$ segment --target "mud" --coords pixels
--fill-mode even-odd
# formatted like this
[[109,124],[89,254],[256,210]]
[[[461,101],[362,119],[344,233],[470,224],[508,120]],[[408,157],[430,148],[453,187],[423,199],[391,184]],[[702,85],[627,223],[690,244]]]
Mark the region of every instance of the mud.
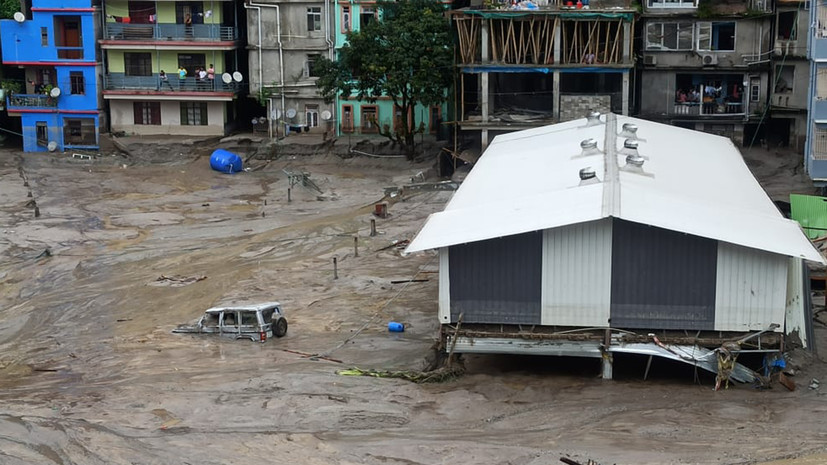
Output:
[[[85,161],[68,157],[0,152],[0,464],[219,464],[242,463],[358,464],[551,464],[563,456],[606,464],[730,464],[782,460],[779,465],[823,463],[827,448],[827,396],[806,387],[812,378],[827,380],[827,369],[819,357],[806,357],[794,379],[800,389],[759,391],[743,385],[714,393],[712,378],[655,361],[648,381],[642,381],[644,361],[619,359],[613,382],[601,380],[593,361],[524,357],[466,357],[467,375],[443,384],[418,385],[399,380],[338,376],[339,368],[416,369],[425,366],[436,332],[437,262],[434,252],[402,257],[393,242],[412,238],[428,214],[442,209],[450,193],[427,193],[391,202],[389,219],[377,219],[378,236],[369,236],[373,206],[387,186],[400,185],[434,163],[359,157],[283,156],[256,171],[227,175],[210,171],[204,148],[190,145],[174,163],[116,155]],[[229,302],[275,300],[283,303],[290,325],[287,337],[262,344],[170,333],[176,325],[194,321],[205,308]],[[323,195],[295,186],[287,202],[287,181],[281,169],[309,171]],[[157,286],[160,277],[208,277],[182,286]],[[765,154],[753,155],[762,169],[773,174],[778,163]],[[387,321],[405,322],[405,333],[388,333]],[[326,354],[342,363],[306,357],[299,353]],[[818,325],[819,344],[827,349],[827,331]],[[783,194],[787,181],[775,180],[771,188]],[[394,285],[390,281],[415,278],[429,281]],[[339,278],[334,280],[332,258],[337,257]]]

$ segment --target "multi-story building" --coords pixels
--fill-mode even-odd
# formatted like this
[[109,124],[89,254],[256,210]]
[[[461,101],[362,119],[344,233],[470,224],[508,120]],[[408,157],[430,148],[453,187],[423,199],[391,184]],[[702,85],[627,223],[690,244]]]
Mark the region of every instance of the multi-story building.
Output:
[[[337,135],[350,134],[378,134],[381,127],[387,127],[394,133],[398,125],[403,124],[402,109],[396,106],[389,96],[380,96],[374,102],[360,101],[354,96],[349,98],[339,97],[336,103],[338,117],[336,126]],[[347,32],[356,31],[370,21],[381,21],[381,12],[375,0],[339,0],[336,4],[335,44],[337,51],[347,43]],[[416,104],[407,118],[408,122],[414,121],[417,129],[422,122],[426,133],[435,135],[441,129],[444,116],[447,112],[448,104],[446,102],[440,105],[425,106]],[[445,1],[446,9],[449,2]]]
[[[807,59],[807,33],[809,18],[809,0],[776,0],[774,36],[774,46],[771,52],[772,73],[770,89],[770,118],[766,123],[764,130],[759,132],[759,136],[771,146],[778,145],[785,145],[799,152],[804,150],[807,128],[807,104],[809,93],[810,63]],[[746,140],[745,145],[755,144],[754,140]]]
[[97,149],[99,145],[99,128],[102,117],[98,91],[99,61],[96,55],[96,40],[98,36],[98,10],[95,0],[33,0],[29,8],[15,15],[15,19],[0,21],[0,39],[2,43],[2,60],[5,65],[25,68],[25,91],[8,96],[7,107],[9,115],[21,117],[24,152],[77,149]]
[[638,84],[639,113],[641,117],[684,127],[727,136],[740,143],[745,140],[745,129],[749,135],[766,115],[770,64],[769,53],[772,49],[772,12],[770,2],[763,0],[732,0],[714,3],[700,0],[645,0],[642,18],[642,53]]
[[334,55],[334,8],[332,0],[310,0],[303,2],[280,0],[246,2],[247,17],[250,81],[250,96],[266,106],[272,130],[280,134],[287,129],[321,131],[335,119],[335,106],[326,104],[319,94],[316,85],[313,63],[322,56],[332,59]]
[[[105,72],[103,79],[103,97],[108,104],[111,121],[111,131],[145,135],[175,134],[200,136],[223,135],[232,128],[237,116],[237,97],[247,82],[247,77],[238,72],[240,40],[238,21],[238,5],[234,0],[218,1],[152,1],[112,0],[104,4],[105,22],[100,46],[104,54]],[[206,76],[199,78],[201,68]]]
[[518,5],[503,4],[499,10],[467,8],[451,12],[458,39],[458,72],[456,121],[462,134],[470,137],[470,144],[479,136],[479,145],[483,150],[494,135],[584,117],[590,110],[628,115],[630,111],[630,79],[634,67],[632,26],[636,11],[626,0],[609,0],[577,2],[558,0],[539,0],[536,9],[523,9]]
[[810,67],[808,106],[807,136],[805,148],[805,166],[810,177],[822,188],[827,184],[827,5],[820,2],[810,2],[810,26],[808,30],[809,47],[808,56]]

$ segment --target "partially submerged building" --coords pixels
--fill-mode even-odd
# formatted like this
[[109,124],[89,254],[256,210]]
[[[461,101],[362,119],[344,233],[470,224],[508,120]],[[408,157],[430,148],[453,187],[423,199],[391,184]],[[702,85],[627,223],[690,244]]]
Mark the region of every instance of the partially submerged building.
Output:
[[[803,260],[825,263],[797,223],[783,217],[752,175],[732,142],[727,138],[635,118],[608,114],[496,136],[443,211],[431,215],[406,252],[438,249],[440,267],[438,313],[444,343],[459,353],[520,353],[604,358],[604,376],[611,377],[611,355],[619,351],[662,356],[714,368],[714,354],[699,347],[712,348],[753,335],[743,350],[777,351],[785,341],[807,346],[812,344],[806,276]],[[688,346],[693,358],[675,355]]]
[[563,0],[539,1],[536,9],[506,9],[507,1],[499,8],[462,8],[451,13],[458,40],[457,61],[458,74],[455,120],[459,131],[484,149],[494,135],[575,119],[592,110],[628,115],[630,111],[630,81],[634,67],[633,46],[633,25],[636,9],[626,0],[585,1],[586,7],[578,9]]
[[17,13],[13,19],[0,21],[0,30],[4,65],[24,68],[26,81],[22,90],[8,97],[8,115],[21,117],[24,151],[29,152],[75,149],[98,149],[100,121],[103,117],[99,93],[100,62],[96,54],[96,40],[99,35],[99,21],[98,2],[91,0],[36,0],[27,3],[26,10]]

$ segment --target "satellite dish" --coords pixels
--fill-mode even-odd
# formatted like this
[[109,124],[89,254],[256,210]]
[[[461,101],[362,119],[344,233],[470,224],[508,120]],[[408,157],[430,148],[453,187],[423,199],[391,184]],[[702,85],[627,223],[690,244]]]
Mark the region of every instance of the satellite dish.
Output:
[[331,119],[332,115],[330,111],[326,110],[324,110],[321,114],[321,118],[326,121]]
[[242,74],[239,72],[237,71],[232,74],[232,79],[237,82],[241,82],[243,78]]
[[270,119],[272,120],[276,120],[280,119],[281,115],[281,114],[280,110],[276,109],[272,109],[270,113]]
[[57,148],[57,143],[54,141],[50,141],[47,146],[48,151],[50,152],[54,152]]
[[221,78],[224,83],[229,84],[232,80],[232,76],[228,73],[223,73]]
[[258,118],[254,118],[256,117],[252,118],[251,122],[253,125],[257,125],[258,123]]
[[21,12],[15,12],[13,16],[13,17],[16,22],[21,23],[25,21],[25,15]]
[[59,96],[61,93],[61,92],[60,88],[56,87],[53,87],[50,91],[50,96],[55,98]]
[[262,116],[258,118],[259,122],[259,123],[264,124],[266,123],[267,119],[263,116]]
[[291,119],[295,117],[297,113],[295,109],[291,108],[286,110],[286,116]]

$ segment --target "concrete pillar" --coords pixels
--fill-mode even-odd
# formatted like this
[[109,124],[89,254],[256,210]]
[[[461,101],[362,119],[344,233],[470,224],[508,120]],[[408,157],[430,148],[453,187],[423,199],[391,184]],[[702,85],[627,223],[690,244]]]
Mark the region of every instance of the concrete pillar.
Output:
[[612,369],[612,357],[610,353],[604,352],[602,358],[602,378],[605,380],[611,380],[613,376]]
[[631,23],[624,20],[623,25],[623,42],[622,57],[623,63],[631,63],[631,50],[632,46],[631,41],[632,36],[631,31]]
[[560,82],[561,74],[559,70],[555,70],[553,73],[553,116],[556,122],[560,122],[560,107],[561,103],[560,88]]
[[630,83],[630,73],[627,71],[622,73],[622,114],[627,116],[629,115],[630,95],[630,89],[629,91]]
[[[488,131],[487,126],[489,119],[489,72],[483,72],[480,76],[480,90],[481,120],[483,128],[481,132],[481,147],[483,151],[488,147]],[[483,20],[481,28],[481,58],[482,64],[488,64],[490,61],[489,38],[489,25],[488,20]]]

